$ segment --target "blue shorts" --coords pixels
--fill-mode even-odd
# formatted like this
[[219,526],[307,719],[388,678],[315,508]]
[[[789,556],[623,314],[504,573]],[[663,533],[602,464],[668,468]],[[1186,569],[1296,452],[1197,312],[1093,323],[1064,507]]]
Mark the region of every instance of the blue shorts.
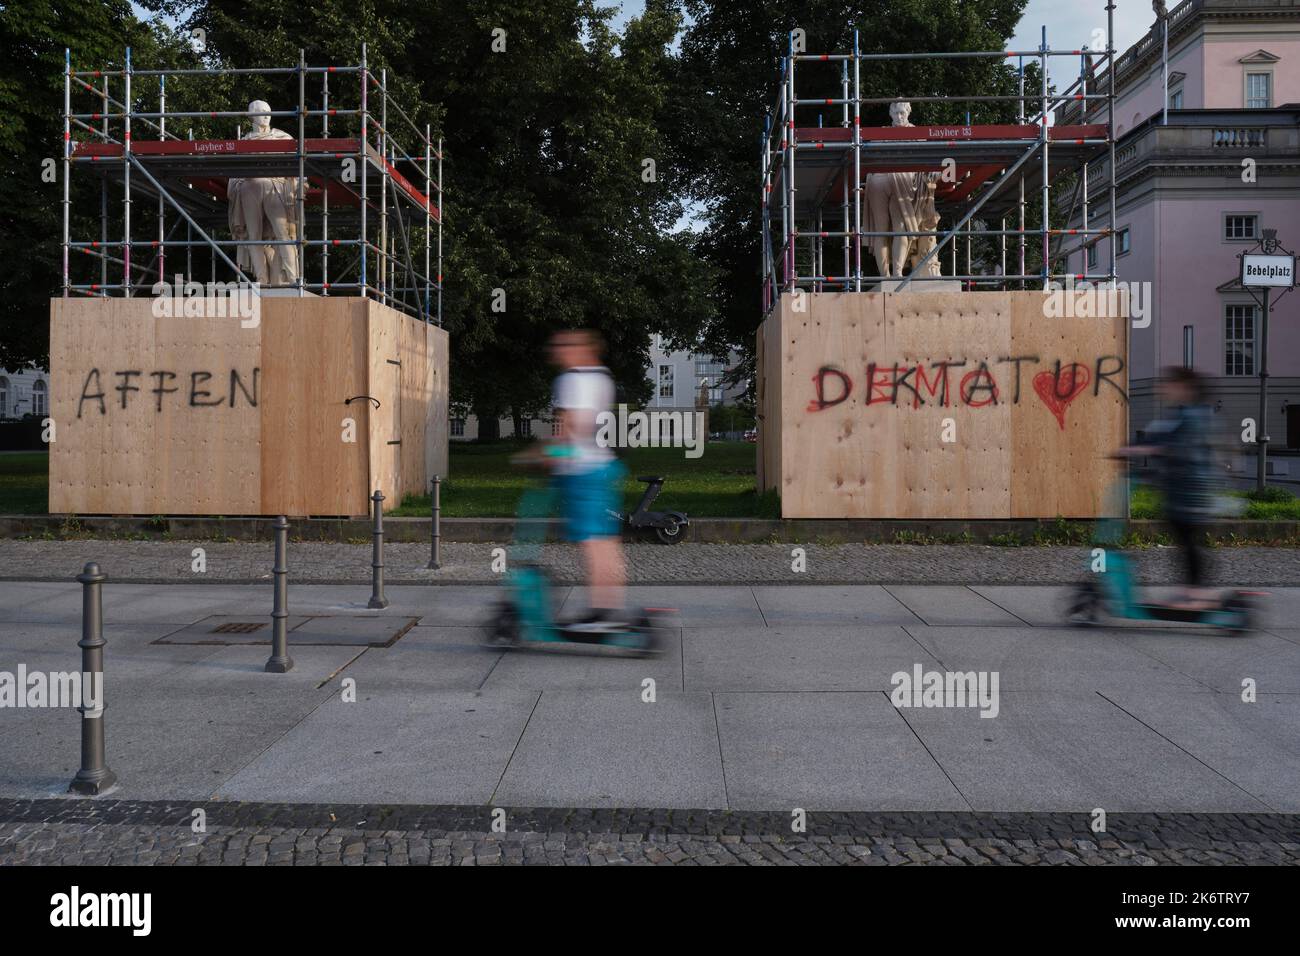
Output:
[[622,484],[626,470],[620,461],[612,461],[581,473],[554,476],[566,541],[578,542],[598,538],[615,536],[619,533],[621,523],[616,513],[621,508]]

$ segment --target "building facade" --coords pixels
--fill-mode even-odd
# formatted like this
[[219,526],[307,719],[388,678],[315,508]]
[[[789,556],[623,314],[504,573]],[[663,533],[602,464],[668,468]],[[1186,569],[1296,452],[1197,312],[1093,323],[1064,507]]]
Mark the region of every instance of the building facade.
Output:
[[49,410],[49,376],[46,370],[34,367],[13,371],[0,368],[0,420],[21,419],[29,415],[45,417]]
[[[1116,60],[1116,267],[1120,281],[1150,283],[1150,324],[1130,332],[1131,430],[1135,433],[1163,413],[1154,387],[1161,368],[1186,365],[1206,375],[1220,435],[1241,432],[1243,419],[1258,417],[1261,310],[1258,298],[1239,284],[1239,254],[1252,249],[1267,228],[1292,252],[1300,247],[1300,0],[1187,0],[1169,13],[1169,111],[1163,114],[1162,26],[1158,21],[1143,39]],[[1274,291],[1268,331],[1268,429],[1272,451],[1300,450],[1300,293]],[[1108,161],[1089,165],[1090,228],[1108,226]],[[1074,274],[1105,272],[1110,256],[1109,237],[1073,249],[1066,270]],[[1282,458],[1275,474],[1299,470]],[[1082,226],[1081,211],[1075,208],[1069,226]],[[1069,123],[1078,110],[1070,109],[1061,120]],[[1107,89],[1104,74],[1097,89]]]

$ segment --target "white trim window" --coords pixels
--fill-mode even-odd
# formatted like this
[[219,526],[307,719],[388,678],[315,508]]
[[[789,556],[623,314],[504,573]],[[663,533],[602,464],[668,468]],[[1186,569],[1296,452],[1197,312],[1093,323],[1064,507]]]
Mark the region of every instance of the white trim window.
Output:
[[1255,349],[1258,308],[1255,304],[1230,303],[1225,305],[1225,355],[1224,374],[1228,376],[1250,376],[1255,374]]
[[37,380],[32,387],[32,410],[35,415],[42,417],[48,414],[47,389],[46,383],[42,380]]
[[1246,72],[1245,77],[1245,108],[1250,109],[1266,109],[1272,107],[1272,72]]
[[659,364],[658,369],[658,386],[657,393],[660,400],[666,400],[670,402],[674,400],[675,387],[674,376],[674,366],[670,364]]
[[463,437],[465,433],[465,428],[466,420],[462,417],[452,417],[449,421],[449,432],[452,437]]
[[8,377],[0,376],[0,418],[4,418],[8,412],[10,383]]

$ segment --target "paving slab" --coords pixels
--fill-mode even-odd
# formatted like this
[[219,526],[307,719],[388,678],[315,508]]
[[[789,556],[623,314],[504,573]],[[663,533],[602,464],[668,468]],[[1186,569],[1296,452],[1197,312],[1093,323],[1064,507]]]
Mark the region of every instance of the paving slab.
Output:
[[1120,687],[1167,686],[1195,691],[1207,689],[1201,683],[1125,643],[1126,632],[1106,629],[969,627],[931,627],[908,625],[905,630],[942,664],[941,669],[956,671],[998,671],[1001,691],[1058,691],[1064,693]]
[[721,808],[727,805],[712,696],[704,693],[658,693],[655,703],[643,703],[638,687],[620,691],[546,691],[542,696],[493,799],[496,804],[520,806],[652,807],[661,808]]
[[1235,637],[1221,631],[1202,629],[1180,633],[1163,630],[1133,630],[1124,632],[1123,640],[1127,646],[1140,651],[1181,673],[1215,690],[1231,694],[1240,694],[1245,679],[1253,679],[1257,693],[1300,694],[1300,645],[1265,631]]
[[1300,814],[1300,694],[1260,694],[1254,702],[1244,702],[1239,693],[1185,695],[1155,689],[1147,692],[1121,691],[1104,695],[1118,706],[1255,797],[1273,811]]
[[937,661],[900,626],[783,625],[760,629],[732,627],[687,628],[683,630],[683,665],[686,690],[743,691],[877,691],[891,688],[891,675],[900,670],[910,671],[917,661],[931,668]]
[[1115,811],[1160,810],[1198,812],[1263,812],[1265,804],[1095,693],[1018,693],[1001,690],[998,716],[986,719],[972,708],[906,708],[899,711],[975,811]]
[[925,623],[932,626],[955,625],[1020,625],[1024,622],[966,586],[928,586],[886,585],[885,589]]
[[222,799],[287,801],[292,802],[482,804],[488,803],[535,705],[537,694],[480,694],[470,691],[433,691],[417,696],[378,690],[371,692],[359,683],[356,703],[345,703],[336,694],[218,789]]
[[876,585],[842,586],[828,585],[789,585],[785,586],[757,586],[752,589],[767,626],[815,624],[906,624],[923,622],[883,587]]
[[658,691],[682,691],[682,629],[664,629],[662,653],[655,657],[639,658],[618,649],[579,645],[543,645],[512,648],[504,652],[483,685],[484,692],[494,692],[501,689],[524,690],[599,690],[640,692],[642,680],[654,679]]
[[[313,661],[315,655],[337,658],[339,649],[308,648],[288,675],[271,675],[255,670],[265,659],[265,653],[252,648],[205,648],[217,660],[183,669],[159,679],[105,682],[105,730],[107,763],[119,778],[116,796],[149,799],[206,799],[225,780],[277,740],[335,691],[317,687],[321,674],[332,667],[331,661]],[[0,791],[9,796],[45,796],[62,794],[79,766],[80,724],[76,710],[25,711],[19,723],[0,738]],[[243,658],[255,651],[261,662]]]
[[[627,602],[630,607],[647,607],[676,609],[675,619],[678,624],[689,627],[723,624],[734,624],[738,626],[763,627],[764,620],[751,588],[747,586],[635,586],[627,588]],[[571,616],[579,614],[589,606],[586,587],[574,587],[560,607],[560,614]]]
[[806,810],[969,810],[965,801],[883,693],[720,693],[716,695],[718,722],[730,806],[737,809],[766,810],[802,808]]
[[351,663],[342,675],[354,679],[358,689],[368,693],[379,689],[385,694],[403,694],[420,695],[430,691],[454,690],[477,691],[501,660],[502,652],[484,643],[485,631],[479,628],[427,627],[416,626],[406,633],[400,641],[390,647],[368,649]]
[[1072,590],[1072,586],[1022,586],[1000,585],[971,585],[970,589],[1024,622],[1033,626],[1061,626],[1066,623],[1064,603]]

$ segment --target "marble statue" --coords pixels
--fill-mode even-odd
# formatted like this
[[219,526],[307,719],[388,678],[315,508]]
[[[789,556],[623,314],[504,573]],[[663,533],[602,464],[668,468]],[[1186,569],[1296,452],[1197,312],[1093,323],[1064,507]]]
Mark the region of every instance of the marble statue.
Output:
[[[232,236],[237,240],[297,240],[296,207],[298,195],[297,177],[260,178],[231,179],[228,184],[228,218]],[[299,274],[297,247],[293,245],[247,245],[238,247],[237,265],[262,286],[291,285],[297,281]],[[247,139],[293,139],[289,134],[270,126],[270,105],[261,99],[249,103],[248,111],[253,123]]]
[[[934,199],[939,173],[887,172],[867,174],[864,178],[863,222],[867,232],[901,231],[934,231],[939,221]],[[902,277],[910,266],[917,262],[936,246],[936,237],[901,237],[872,236],[867,239],[881,275],[887,277]],[[910,127],[911,103],[895,102],[890,104],[891,124],[896,127]],[[936,258],[931,260],[921,274],[931,276],[940,275],[938,262]]]

